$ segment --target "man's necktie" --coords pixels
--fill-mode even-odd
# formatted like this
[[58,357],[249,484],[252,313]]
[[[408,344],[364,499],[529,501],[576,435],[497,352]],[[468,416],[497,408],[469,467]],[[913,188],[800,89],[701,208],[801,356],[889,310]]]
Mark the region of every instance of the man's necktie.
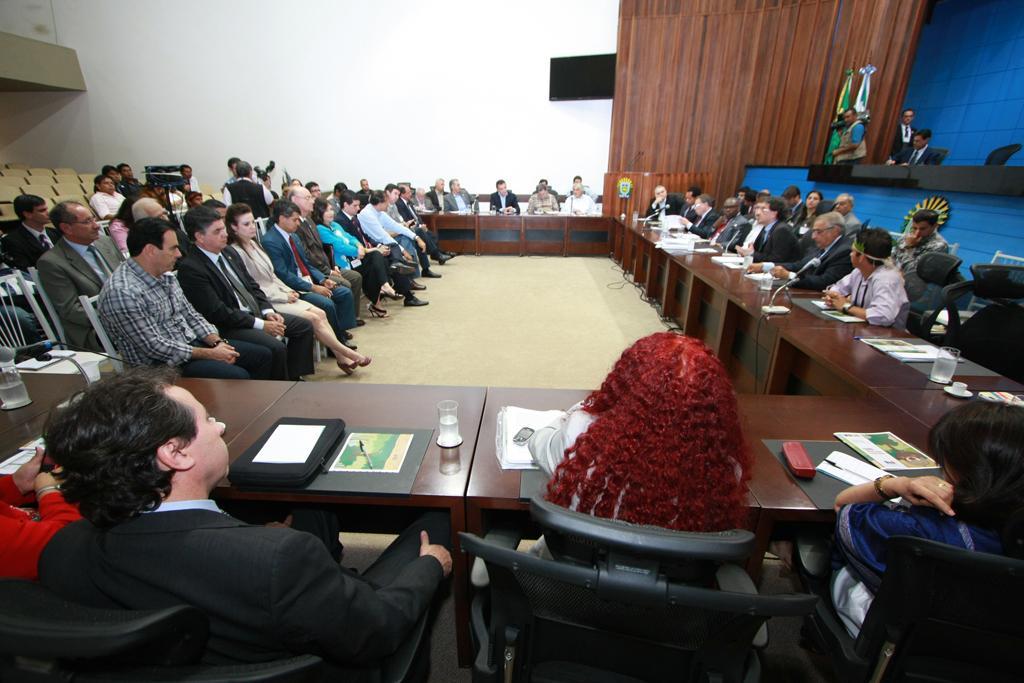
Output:
[[305,277],[309,277],[310,275],[309,271],[305,265],[300,255],[293,237],[289,237],[289,242],[295,261],[300,272]]
[[242,307],[247,308],[252,315],[256,317],[261,317],[261,311],[258,304],[255,299],[251,294],[234,275],[228,267],[226,258],[222,255],[218,259],[218,264],[221,271],[234,291]]
[[39,240],[41,244],[43,251],[49,250],[52,246],[52,245],[45,233],[40,235]]
[[93,245],[89,245],[86,250],[92,258],[98,269],[98,275],[100,275],[101,281],[106,282],[112,272],[110,267],[97,249]]
[[916,165],[920,155],[920,150],[915,150],[911,156],[909,163],[909,165]]

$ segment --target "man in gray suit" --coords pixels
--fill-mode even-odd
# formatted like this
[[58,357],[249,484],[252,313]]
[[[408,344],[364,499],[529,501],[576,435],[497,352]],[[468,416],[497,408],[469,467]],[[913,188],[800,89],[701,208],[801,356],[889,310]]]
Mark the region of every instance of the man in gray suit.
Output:
[[447,212],[453,212],[472,211],[474,203],[473,199],[469,193],[461,187],[459,179],[451,179],[449,182],[451,192],[444,195],[444,210]]
[[80,203],[69,201],[57,204],[49,213],[50,219],[65,239],[60,240],[38,260],[37,266],[41,285],[53,303],[70,345],[80,349],[103,350],[78,299],[80,295],[93,296],[98,295],[109,276],[125,259],[109,237],[101,236],[100,228],[91,211]]

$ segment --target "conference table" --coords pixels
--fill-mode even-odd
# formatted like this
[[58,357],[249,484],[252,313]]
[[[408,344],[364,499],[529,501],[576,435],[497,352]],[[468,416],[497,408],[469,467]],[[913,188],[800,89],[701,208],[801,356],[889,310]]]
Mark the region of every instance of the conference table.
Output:
[[592,256],[607,256],[615,220],[606,216],[571,216],[559,214],[529,215],[497,215],[486,213],[469,214],[449,213],[423,213],[421,217],[425,225],[436,235],[443,250],[469,254]]

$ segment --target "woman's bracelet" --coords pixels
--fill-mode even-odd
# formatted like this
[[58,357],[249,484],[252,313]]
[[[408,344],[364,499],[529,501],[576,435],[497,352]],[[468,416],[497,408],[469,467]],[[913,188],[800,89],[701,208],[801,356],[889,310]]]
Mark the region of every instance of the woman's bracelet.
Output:
[[55,485],[48,485],[36,490],[35,495],[37,500],[47,493],[51,491],[60,491],[59,486]]
[[874,479],[874,488],[879,497],[883,500],[890,500],[893,496],[885,494],[881,484],[884,480],[896,478],[893,476],[895,475],[887,474]]

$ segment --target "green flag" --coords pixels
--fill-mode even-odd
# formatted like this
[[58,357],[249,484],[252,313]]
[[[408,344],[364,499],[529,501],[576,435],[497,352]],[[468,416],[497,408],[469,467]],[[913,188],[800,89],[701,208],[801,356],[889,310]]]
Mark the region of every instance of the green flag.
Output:
[[[852,78],[853,70],[848,68],[845,72],[845,81],[842,87],[837,101],[834,121],[840,117],[844,111],[850,107],[850,96],[852,84]],[[840,145],[841,135],[839,130],[832,130],[831,133],[828,146],[822,164],[829,165],[833,163],[831,154],[833,150]]]

